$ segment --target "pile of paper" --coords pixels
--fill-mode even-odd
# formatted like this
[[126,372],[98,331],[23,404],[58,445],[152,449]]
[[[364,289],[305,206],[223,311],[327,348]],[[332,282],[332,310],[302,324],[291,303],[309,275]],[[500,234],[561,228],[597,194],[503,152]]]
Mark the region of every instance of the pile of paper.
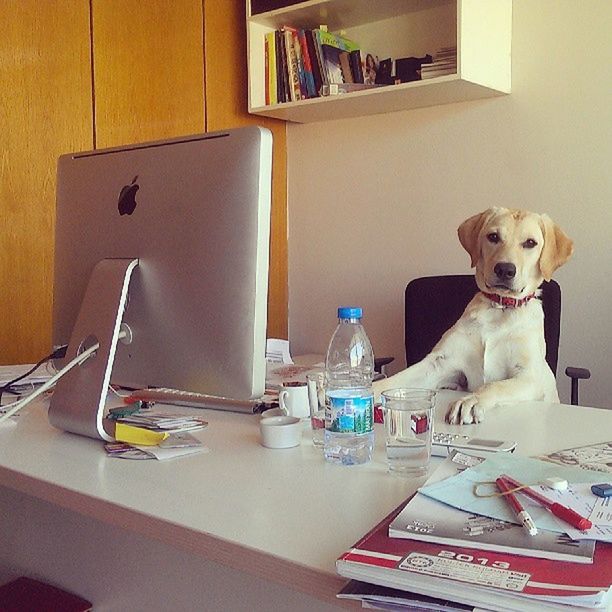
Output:
[[454,45],[453,47],[445,47],[441,48],[435,53],[433,62],[427,63],[421,65],[421,79],[423,80],[456,73],[457,71],[457,49]]
[[[419,599],[416,595],[447,599],[458,604],[458,608],[472,606],[520,612],[564,609],[568,607],[585,608],[606,608],[612,605],[612,556],[610,513],[603,511],[606,500],[593,495],[589,486],[602,481],[601,473],[503,453],[489,455],[485,460],[467,464],[458,452],[446,460],[414,497],[384,520],[337,560],[337,570],[342,576],[368,583],[405,591],[405,597],[394,593],[394,604],[410,605]],[[503,497],[485,494],[500,474],[505,474],[535,490],[545,489],[540,483],[554,476],[569,481],[569,488],[564,491],[546,490],[541,495],[591,521],[593,527],[582,532],[556,517],[544,506],[523,494],[521,502],[539,529],[537,535],[531,536],[518,523],[517,516]],[[350,591],[342,596],[383,605],[389,596],[385,591],[373,593],[362,585],[352,583]]]
[[[21,379],[17,385],[18,390],[25,387],[41,384],[48,381],[52,376],[55,373],[51,364],[45,363],[25,378]],[[30,370],[36,364],[25,364],[23,365],[10,365],[0,366],[0,386],[4,386],[9,382],[21,376]]]
[[109,456],[126,459],[153,459],[164,460],[208,451],[201,441],[188,433],[177,433],[169,435],[165,438],[157,445],[149,445],[129,444],[125,442],[118,441],[105,444],[105,449]]
[[177,414],[169,412],[149,411],[140,411],[117,418],[117,423],[131,424],[132,426],[162,433],[169,433],[200,430],[206,427],[209,424],[203,418],[192,415],[181,414]]
[[126,408],[112,409],[109,418],[115,422],[115,442],[104,445],[109,456],[131,459],[167,459],[200,452],[207,450],[200,441],[189,433],[204,429],[209,424],[204,419],[196,415],[157,411],[146,409]]

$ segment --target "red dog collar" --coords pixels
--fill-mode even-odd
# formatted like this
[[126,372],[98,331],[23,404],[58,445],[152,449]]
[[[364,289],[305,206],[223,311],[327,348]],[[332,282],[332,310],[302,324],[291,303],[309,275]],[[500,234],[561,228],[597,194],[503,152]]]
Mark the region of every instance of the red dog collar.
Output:
[[516,308],[524,305],[533,298],[536,297],[535,292],[520,299],[507,296],[500,296],[500,295],[482,292],[485,297],[496,303],[501,305],[503,307]]

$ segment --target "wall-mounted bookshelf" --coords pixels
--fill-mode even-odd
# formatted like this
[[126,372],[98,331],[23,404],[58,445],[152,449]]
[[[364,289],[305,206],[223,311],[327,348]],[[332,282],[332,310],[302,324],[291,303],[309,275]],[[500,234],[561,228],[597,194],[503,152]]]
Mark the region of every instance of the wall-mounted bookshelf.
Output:
[[[250,113],[302,123],[377,114],[502,95],[511,92],[511,46],[512,0],[309,0],[302,2],[287,0],[247,0],[247,41]],[[338,33],[358,43],[363,57],[370,52],[381,60],[389,57],[393,59],[434,54],[439,48],[457,46],[456,72],[442,76],[331,96],[317,97],[266,105],[266,86],[265,35],[286,26],[307,29],[317,28],[324,23],[330,32]]]

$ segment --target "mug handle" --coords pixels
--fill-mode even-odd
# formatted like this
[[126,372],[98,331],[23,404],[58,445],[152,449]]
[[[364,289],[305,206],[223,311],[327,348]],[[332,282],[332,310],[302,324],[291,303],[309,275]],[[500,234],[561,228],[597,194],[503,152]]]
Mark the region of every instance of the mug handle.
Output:
[[288,395],[288,390],[284,389],[280,391],[278,399],[280,408],[284,413],[285,415],[289,415],[289,411],[287,406],[285,402],[285,399]]

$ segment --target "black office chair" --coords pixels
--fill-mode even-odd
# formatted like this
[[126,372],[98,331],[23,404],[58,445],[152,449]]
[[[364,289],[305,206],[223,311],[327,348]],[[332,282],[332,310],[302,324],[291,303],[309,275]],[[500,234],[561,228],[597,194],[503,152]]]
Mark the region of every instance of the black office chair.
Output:
[[[407,367],[424,358],[433,348],[444,332],[458,320],[468,303],[479,290],[473,275],[449,275],[417,278],[408,283],[405,292],[405,346]],[[547,349],[546,360],[555,376],[557,371],[560,330],[561,291],[557,281],[543,282],[541,296],[544,313],[544,331]],[[578,405],[578,379],[590,379],[590,372],[582,368],[567,367],[565,372],[571,379],[571,403]]]

